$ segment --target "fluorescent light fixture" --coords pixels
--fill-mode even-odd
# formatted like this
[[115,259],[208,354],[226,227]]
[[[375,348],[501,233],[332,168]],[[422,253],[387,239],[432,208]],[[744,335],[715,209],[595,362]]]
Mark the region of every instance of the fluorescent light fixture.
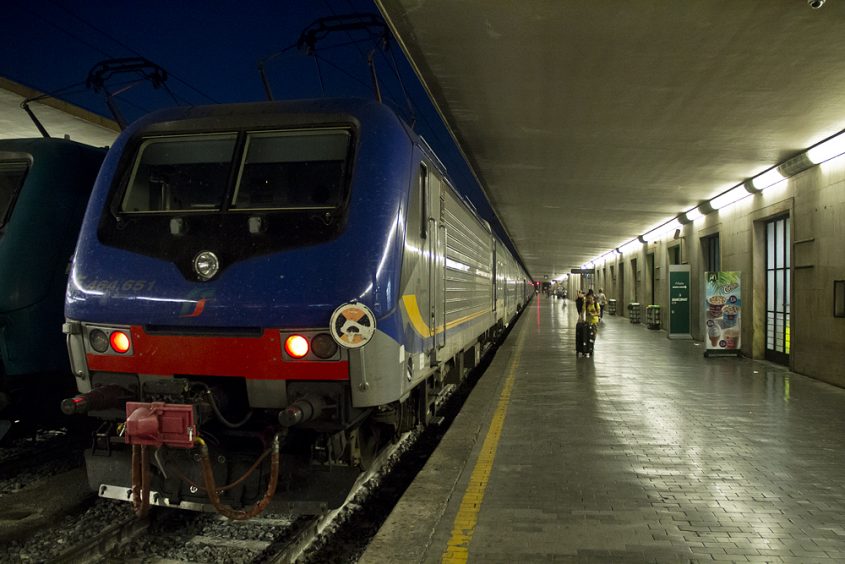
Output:
[[662,233],[662,227],[658,227],[653,230],[646,233],[642,236],[646,243],[650,243],[659,240]]
[[710,200],[710,206],[715,210],[721,209],[751,194],[745,189],[744,185],[740,185],[725,193]]
[[633,240],[620,247],[619,249],[621,253],[626,254],[640,250],[643,244],[637,239],[633,239]]
[[700,211],[700,207],[696,207],[692,209],[685,212],[685,217],[687,222],[694,222],[705,215]]
[[671,231],[673,232],[678,229],[682,228],[682,224],[678,218],[674,218],[664,225],[664,233]]
[[844,153],[845,153],[845,131],[812,148],[807,151],[807,158],[814,164],[818,164]]
[[778,171],[777,167],[775,167],[762,174],[757,176],[752,179],[752,184],[755,189],[762,190],[780,182],[786,178]]
[[657,241],[664,236],[667,232],[672,231],[681,227],[680,221],[676,218],[675,218],[643,235],[643,239],[647,242],[652,242]]

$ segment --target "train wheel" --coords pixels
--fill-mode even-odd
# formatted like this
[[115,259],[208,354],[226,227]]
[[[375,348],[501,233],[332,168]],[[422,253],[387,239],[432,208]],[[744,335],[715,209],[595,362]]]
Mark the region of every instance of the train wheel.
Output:
[[413,430],[420,423],[420,419],[417,407],[418,403],[407,399],[407,401],[400,403],[398,410],[398,425],[396,429],[396,434],[395,439],[398,439],[399,435]]
[[12,426],[12,422],[9,420],[2,419],[4,420],[0,420],[0,441],[8,432]]
[[381,448],[382,442],[382,431],[385,426],[383,424],[364,422],[358,431],[358,438],[360,454],[361,466],[363,470],[368,470],[371,466]]

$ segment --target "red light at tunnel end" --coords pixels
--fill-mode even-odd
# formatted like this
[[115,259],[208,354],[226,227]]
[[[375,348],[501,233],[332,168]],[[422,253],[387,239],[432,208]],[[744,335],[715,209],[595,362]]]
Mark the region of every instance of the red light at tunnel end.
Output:
[[113,331],[110,335],[109,340],[111,347],[115,352],[123,354],[127,352],[130,348],[130,340],[128,335],[122,331]]
[[290,335],[285,341],[284,348],[287,354],[294,359],[300,359],[306,356],[309,351],[309,343],[307,339],[300,335]]

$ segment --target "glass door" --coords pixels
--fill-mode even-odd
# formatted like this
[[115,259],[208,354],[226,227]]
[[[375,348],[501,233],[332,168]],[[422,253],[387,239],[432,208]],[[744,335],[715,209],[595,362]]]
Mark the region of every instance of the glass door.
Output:
[[791,248],[790,225],[788,217],[780,217],[766,223],[766,246],[767,250],[766,263],[767,275],[766,298],[766,359],[782,364],[788,364],[790,349],[790,289]]

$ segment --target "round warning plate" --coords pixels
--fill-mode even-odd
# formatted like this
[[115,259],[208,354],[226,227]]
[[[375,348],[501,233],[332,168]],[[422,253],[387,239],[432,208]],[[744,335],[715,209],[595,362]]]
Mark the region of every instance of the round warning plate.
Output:
[[330,323],[331,335],[339,345],[348,348],[359,348],[367,344],[372,338],[375,332],[376,324],[373,312],[365,305],[358,303],[349,303],[339,306],[332,315]]

